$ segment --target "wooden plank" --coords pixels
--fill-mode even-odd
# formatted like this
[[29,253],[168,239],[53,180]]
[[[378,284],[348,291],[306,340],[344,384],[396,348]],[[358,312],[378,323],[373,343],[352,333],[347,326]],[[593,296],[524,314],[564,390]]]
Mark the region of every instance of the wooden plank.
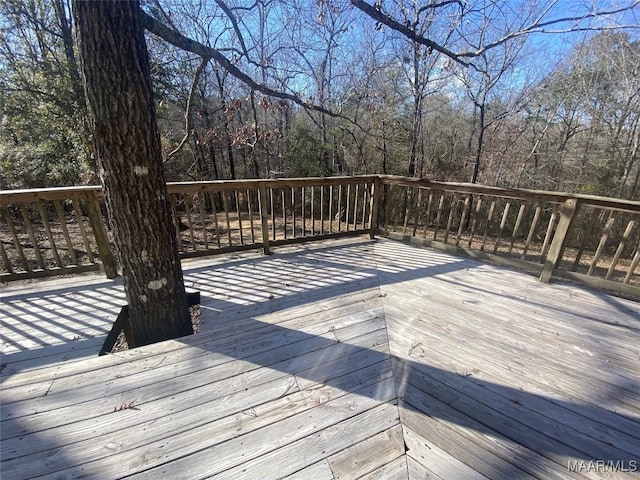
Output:
[[[61,366],[56,373],[56,384],[45,392],[33,392],[31,387],[3,389],[3,404],[8,405],[14,402],[22,402],[36,395],[41,395],[23,406],[28,409],[36,408],[40,412],[53,408],[64,407],[68,396],[87,394],[87,398],[99,396],[103,383],[118,380],[118,387],[110,387],[108,392],[127,391],[131,385],[143,386],[162,380],[167,372],[176,379],[182,375],[195,376],[197,371],[209,372],[211,368],[226,370],[221,378],[230,375],[234,370],[252,366],[242,362],[243,358],[255,365],[278,364],[290,358],[297,358],[296,368],[304,368],[307,363],[318,362],[316,357],[324,355],[325,361],[333,360],[345,355],[355,354],[360,349],[384,343],[384,331],[378,331],[383,320],[379,319],[377,325],[369,320],[377,315],[373,313],[359,316],[348,315],[341,319],[335,318],[316,324],[315,328],[304,334],[274,326],[269,330],[265,329],[255,331],[262,336],[257,339],[244,333],[224,339],[216,339],[209,343],[195,343],[200,348],[193,350],[180,348],[180,342],[175,342],[178,348],[161,350],[160,358],[156,355],[136,362],[141,369],[155,367],[148,371],[132,371],[125,360],[132,355],[123,355],[125,359],[112,358],[105,364],[101,363],[102,368],[107,368],[101,376],[97,376],[95,367],[85,367],[86,373],[82,375],[82,365],[71,365],[72,372],[79,372],[70,377]],[[298,340],[282,354],[278,348],[286,342]],[[6,414],[16,418],[23,407],[19,405]],[[349,345],[336,345],[336,341],[350,341]],[[28,379],[20,385],[28,385],[34,381]],[[222,347],[232,341],[234,348]],[[192,366],[198,360],[198,371]],[[327,347],[336,347],[328,354]],[[192,353],[185,357],[184,350]],[[40,373],[36,378],[44,378]]]
[[469,479],[476,480],[486,480],[486,477],[444,450],[434,443],[405,425],[403,425],[404,439],[407,449],[407,455],[426,470],[434,473],[437,478],[463,480]]
[[[277,479],[282,475],[281,470],[285,473],[304,464],[339,450],[346,446],[362,439],[374,432],[390,427],[398,422],[396,405],[383,404],[363,412],[355,418],[350,418],[316,433],[261,457],[254,461],[245,463],[210,478],[219,480],[224,479],[252,480],[258,477],[268,479]],[[272,467],[278,465],[276,469]]]
[[[524,375],[521,369],[514,369],[512,365],[500,366],[488,362],[484,365],[482,370],[475,368],[476,362],[482,362],[487,360],[475,358],[467,352],[463,354],[469,359],[465,361],[460,359],[461,354],[455,358],[451,357],[431,346],[428,353],[438,362],[438,368],[464,376],[470,376],[481,381],[485,388],[492,389],[496,388],[499,394],[513,396],[513,400],[518,400],[517,390],[526,388],[529,395],[525,398],[539,400],[548,399],[561,404],[565,408],[601,424],[606,424],[612,432],[618,431],[635,438],[640,438],[640,426],[628,417],[612,412],[601,406],[599,401],[594,399],[591,392],[585,393],[581,390],[569,389],[563,386],[562,382],[552,385],[556,382],[545,379],[533,379],[526,369]],[[424,348],[425,338],[417,345],[415,340],[406,339],[390,330],[392,354],[399,348],[409,351],[413,350],[417,347]],[[599,408],[584,408],[585,404]],[[618,437],[618,432],[612,434]],[[591,428],[592,423],[586,428]]]
[[[610,399],[611,388],[617,385],[614,377],[606,377],[606,372],[598,378],[594,375],[575,378],[575,374],[568,369],[563,370],[560,363],[544,362],[542,356],[538,354],[522,354],[518,357],[509,354],[516,348],[503,347],[497,342],[482,340],[472,348],[460,348],[460,355],[454,360],[467,364],[472,362],[464,359],[466,354],[472,358],[477,357],[480,361],[495,362],[495,366],[503,371],[507,369],[509,374],[513,376],[511,382],[517,379],[522,382],[526,380],[548,385],[555,389],[597,405],[604,405],[624,415],[632,417],[638,414],[639,410],[634,400],[637,395],[637,387],[629,385],[630,390],[621,393],[614,399]],[[402,328],[408,329],[412,335],[419,335],[421,345],[429,345],[431,337],[441,338],[438,334],[428,335],[422,333],[422,328],[402,323]],[[464,338],[473,341],[474,335],[470,334]],[[452,327],[450,330],[461,331]],[[429,350],[436,349],[432,346]],[[553,371],[553,375],[548,374]]]
[[283,478],[282,480],[307,480],[311,479],[316,480],[334,480],[334,477],[326,459],[309,466]]
[[[43,468],[41,458],[51,459],[46,466],[49,472],[73,466],[65,464],[68,457],[79,459],[79,465],[90,462],[100,467],[105,475],[112,468],[115,472],[123,462],[141,464],[140,457],[147,468],[155,462],[144,457],[145,452],[159,450],[180,441],[168,455],[176,458],[193,452],[202,441],[220,443],[308,411],[326,403],[343,404],[340,399],[352,391],[361,391],[369,385],[378,385],[381,380],[390,378],[390,364],[383,366],[372,366],[335,379],[330,376],[324,381],[331,381],[331,386],[318,384],[304,391],[299,391],[293,378],[283,374],[249,389],[237,387],[234,383],[216,382],[217,388],[188,390],[173,397],[141,406],[136,415],[123,410],[111,416],[59,426],[48,433],[57,432],[71,443],[65,450],[66,456],[57,458],[52,454],[57,450],[47,440],[35,435],[18,438],[7,446],[3,445],[3,458],[15,458],[15,462],[8,462],[9,466],[29,465],[21,473],[27,479]],[[102,437],[98,443],[91,433],[98,421],[101,425]],[[105,448],[105,445],[118,445],[118,448]],[[117,452],[127,452],[123,456]]]
[[[233,438],[221,444],[211,435],[198,435],[195,439],[199,447],[179,451],[163,450],[154,462],[159,466],[137,473],[140,478],[154,478],[192,479],[205,477],[238,479],[247,478],[280,478],[303,468],[357,441],[398,423],[397,409],[396,405],[384,404],[393,398],[393,380],[389,378],[377,384],[360,389],[333,400],[326,401],[307,411],[295,414]],[[210,448],[215,446],[215,463],[210,462]],[[134,473],[138,468],[123,473]],[[148,469],[150,461],[143,466]],[[187,446],[181,440],[181,446]],[[130,461],[123,465],[132,465]]]
[[[361,477],[360,480],[409,480],[410,478],[407,466],[407,457],[403,455],[379,468]],[[404,442],[403,444],[403,451],[404,449]]]
[[412,457],[408,455],[407,456],[408,478],[412,480],[414,479],[427,480],[446,480],[447,477],[444,478],[437,475],[428,469]]
[[[623,461],[629,459],[628,454],[619,454],[612,449],[602,451],[594,457],[590,456],[538,433],[522,427],[516,419],[502,419],[495,423],[491,419],[503,416],[495,410],[472,407],[471,411],[460,406],[465,402],[475,402],[464,396],[455,398],[446,413],[435,413],[430,410],[432,406],[444,405],[429,399],[430,395],[419,393],[413,389],[407,389],[408,403],[400,402],[403,425],[414,430],[424,438],[430,440],[444,450],[460,459],[477,471],[490,478],[552,478],[560,480],[567,478],[583,478],[566,470],[567,459],[608,458]],[[462,413],[473,412],[487,427],[467,419],[457,419],[458,407],[463,408]],[[585,477],[596,479],[601,478],[599,472],[586,472]],[[499,429],[496,433],[490,429],[499,425]],[[564,429],[564,433],[571,432],[571,429]],[[514,454],[514,448],[522,455]],[[545,433],[553,432],[553,428]]]
[[401,425],[398,424],[367,439],[349,446],[343,450],[329,457],[328,461],[336,480],[355,480],[380,468],[391,462],[404,454],[404,444]]

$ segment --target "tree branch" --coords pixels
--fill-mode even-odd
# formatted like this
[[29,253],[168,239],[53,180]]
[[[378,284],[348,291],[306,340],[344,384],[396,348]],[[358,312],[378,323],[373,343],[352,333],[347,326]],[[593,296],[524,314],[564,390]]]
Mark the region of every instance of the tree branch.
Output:
[[343,116],[323,107],[305,102],[297,96],[278,91],[258,83],[245,73],[243,72],[218,50],[204,45],[186,37],[180,33],[168,27],[141,10],[140,12],[142,24],[145,29],[168,42],[174,46],[193,53],[203,58],[210,58],[214,60],[233,76],[254,90],[273,97],[288,100],[306,109],[320,112],[336,118],[344,118]]
[[351,4],[375,20],[402,34],[414,42],[424,45],[436,51],[445,55],[461,65],[468,67],[469,63],[461,59],[459,55],[435,42],[420,35],[410,28],[398,22],[389,16],[385,14],[379,9],[369,4],[363,0],[350,0]]
[[181,150],[191,135],[192,128],[192,106],[197,86],[199,82],[201,75],[210,59],[207,57],[202,57],[201,61],[194,74],[194,75],[187,102],[185,114],[185,135],[177,147],[167,155],[163,163],[165,163],[170,160],[172,156],[173,156]]

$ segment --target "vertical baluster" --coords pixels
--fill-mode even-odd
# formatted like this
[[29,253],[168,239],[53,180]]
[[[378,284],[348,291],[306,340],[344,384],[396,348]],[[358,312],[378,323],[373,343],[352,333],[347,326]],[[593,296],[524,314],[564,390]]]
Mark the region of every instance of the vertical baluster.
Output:
[[348,233],[350,225],[349,219],[350,217],[350,212],[351,190],[351,184],[348,184],[347,187],[346,209],[345,214],[345,228]]
[[303,185],[301,188],[301,218],[302,236],[306,238],[306,219],[305,215],[306,193],[305,188]]
[[[417,188],[418,193],[416,201],[414,207],[415,213],[414,217],[413,222],[412,236],[415,237],[418,228],[422,217],[422,188]],[[415,192],[414,195],[415,198]]]
[[328,217],[329,223],[329,233],[333,233],[333,204],[334,198],[333,189],[333,185],[329,185],[329,208],[328,213],[329,219]]
[[439,230],[441,218],[443,210],[446,192],[442,191],[437,211],[434,231],[433,240],[437,240],[437,235]]
[[66,220],[61,204],[59,200],[55,200],[53,203],[63,234],[71,260],[72,265],[79,265],[78,259],[69,233],[67,224]]
[[29,271],[29,265],[23,250],[12,219],[8,210],[6,206],[2,204],[1,208],[2,214],[8,226],[12,236],[16,250],[18,253],[20,260],[22,266],[25,271]]
[[81,212],[80,206],[78,200],[74,198],[72,200],[72,204],[74,212],[83,241],[87,254],[90,263],[95,263],[92,248],[89,241],[82,217]]
[[492,220],[494,210],[495,210],[496,203],[495,199],[491,202],[484,230],[482,243],[480,249],[481,251],[485,251],[484,250],[490,227],[490,224]]
[[46,233],[49,243],[51,246],[52,253],[55,262],[58,267],[62,267],[62,262],[59,255],[58,251],[50,226],[44,206],[43,202],[40,200],[36,200],[36,205]]
[[225,217],[226,227],[228,242],[228,247],[233,245],[230,219],[228,203],[228,191],[224,189],[221,193],[223,202],[222,201]]
[[632,276],[640,261],[640,246],[638,247],[637,247],[633,256],[633,258],[624,278],[623,282],[624,284],[628,284],[629,283]]
[[535,233],[536,227],[540,217],[542,209],[542,206],[539,202],[536,206],[533,219],[531,224],[521,257],[521,260],[525,260],[527,253],[532,241],[533,237]]
[[180,220],[177,214],[176,202],[175,200],[176,194],[169,194],[171,212],[174,224],[176,230],[178,250],[181,252],[183,251],[182,238],[182,233],[180,229]]
[[46,269],[45,263],[39,246],[36,239],[34,230],[27,211],[23,203],[19,203],[19,205],[23,220],[28,232],[30,238],[33,245],[34,252],[38,263],[41,269]]
[[253,213],[251,193],[251,189],[247,189],[245,193],[247,200],[248,216],[249,214],[250,226],[251,240],[252,244],[256,244],[255,237],[255,231]]
[[321,223],[320,231],[320,235],[324,234],[324,192],[325,188],[323,184],[320,187],[320,225]]
[[244,238],[242,221],[241,208],[241,198],[238,190],[234,190],[234,196],[235,200],[237,217],[238,221],[239,236],[240,240],[240,245],[244,245]]
[[264,183],[260,182],[258,188],[258,196],[259,206],[261,221],[261,233],[262,239],[263,253],[266,255],[270,253],[268,220],[267,203],[267,199],[266,188]]
[[526,204],[522,203],[520,206],[514,227],[511,237],[508,251],[508,255],[511,256],[516,238],[523,218],[526,210]]
[[218,213],[216,205],[217,200],[214,192],[209,192],[209,196],[212,208],[212,214],[214,222],[214,229],[216,240],[217,247],[220,248],[221,246],[220,232],[218,220]]
[[359,191],[359,184],[355,184],[354,201],[353,222],[353,230],[357,230],[358,229],[357,224],[358,213]]
[[198,207],[201,225],[202,229],[203,239],[205,249],[209,249],[208,240],[207,230],[206,226],[205,207],[205,195],[203,192],[199,192],[195,195],[198,201]]
[[481,208],[483,203],[483,197],[479,197],[476,202],[476,206],[472,214],[472,218],[470,234],[468,244],[468,248],[472,248],[473,241],[476,229],[478,225],[479,221]]
[[311,212],[311,235],[315,237],[315,186],[311,186],[311,204],[310,208]]
[[0,244],[0,255],[1,255],[4,267],[6,269],[7,273],[11,274],[14,273],[11,263],[9,259],[5,250],[4,245],[1,241]]
[[635,226],[635,220],[630,220],[627,225],[625,231],[621,240],[617,248],[613,258],[610,266],[606,274],[605,279],[609,280],[612,276],[615,270],[617,264],[628,240]]
[[502,237],[503,232],[506,225],[506,221],[508,217],[509,209],[510,211],[511,202],[507,200],[503,213],[501,220],[497,237],[495,242],[492,254],[496,254],[498,250],[500,241]]
[[406,235],[411,208],[412,202],[413,192],[412,188],[407,187],[405,191],[405,197],[403,201],[404,210],[403,227],[403,235]]
[[546,260],[547,253],[551,243],[558,213],[558,206],[554,204],[553,210],[547,229],[544,240],[540,259],[540,263],[544,264]]
[[295,187],[291,187],[291,199],[292,221],[292,237],[296,239],[296,202]]
[[272,240],[276,241],[276,224],[275,207],[274,209],[275,203],[274,196],[275,196],[273,187],[269,187],[270,210],[271,222],[272,236]]
[[189,197],[190,194],[186,193],[188,194],[184,194],[184,202],[187,222],[189,229],[188,229],[192,250],[195,251],[197,250],[197,243],[195,239],[194,230],[195,230],[191,215],[191,211]]
[[459,198],[457,193],[452,194],[452,200],[450,204],[450,209],[447,224],[444,235],[443,240],[444,243],[448,243],[448,236],[453,224],[453,220],[457,206]]
[[286,205],[286,189],[283,188],[281,191],[282,215],[282,220],[283,226],[282,224],[284,239],[287,239],[287,226]]
[[459,246],[461,238],[462,233],[465,227],[465,226],[471,205],[471,195],[466,195],[463,209],[456,237],[455,246]]
[[431,219],[431,210],[433,202],[433,191],[429,191],[427,206],[423,231],[423,237],[426,238],[427,236],[429,223]]

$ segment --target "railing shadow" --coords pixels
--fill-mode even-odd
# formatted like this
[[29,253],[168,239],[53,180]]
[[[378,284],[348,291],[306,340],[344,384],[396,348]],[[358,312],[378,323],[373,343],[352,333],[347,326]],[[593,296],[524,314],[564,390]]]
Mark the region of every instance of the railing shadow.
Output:
[[[443,276],[443,282],[451,282],[446,274],[477,268],[482,264],[412,247],[401,252],[389,250],[383,260],[373,255],[373,248],[383,249],[386,242],[302,247],[295,252],[265,257],[240,257],[218,265],[185,269],[185,282],[189,289],[200,290],[202,298],[201,334],[180,341],[203,352],[194,361],[193,370],[197,372],[199,359],[204,360],[208,353],[246,360],[260,367],[275,369],[299,379],[344,388],[344,376],[329,372],[336,369],[349,372],[356,358],[359,365],[369,365],[372,378],[381,376],[392,362],[397,393],[405,417],[424,425],[427,430],[440,424],[445,426],[443,432],[457,438],[479,435],[496,440],[501,446],[495,458],[495,470],[488,472],[492,478],[517,478],[544,459],[557,464],[567,459],[616,461],[628,465],[631,460],[640,458],[640,415],[632,407],[621,413],[616,412],[616,402],[637,399],[640,383],[631,377],[626,384],[611,384],[611,402],[585,401],[531,392],[495,382],[445,369],[430,360],[428,347],[419,358],[395,349],[391,338],[391,352],[380,348],[380,337],[349,334],[349,329],[312,333],[286,327],[287,312],[336,297],[359,293],[393,283],[411,288],[414,279]],[[479,290],[460,281],[459,287],[500,298],[509,296],[489,289]],[[597,330],[598,318],[585,319],[596,335],[606,335],[606,330]],[[252,353],[244,347],[249,342],[262,342],[258,352]],[[261,318],[275,312],[282,312],[282,322]],[[79,459],[69,458],[61,462],[69,468],[74,467]],[[81,294],[91,303],[91,289]],[[594,342],[589,348],[604,348],[600,342]],[[553,422],[554,418],[565,419],[564,423]],[[72,293],[64,290],[49,295]],[[629,318],[636,312],[627,308]],[[377,392],[372,388],[370,395],[376,398]],[[196,457],[184,457],[193,463]],[[386,301],[380,296],[380,306]]]

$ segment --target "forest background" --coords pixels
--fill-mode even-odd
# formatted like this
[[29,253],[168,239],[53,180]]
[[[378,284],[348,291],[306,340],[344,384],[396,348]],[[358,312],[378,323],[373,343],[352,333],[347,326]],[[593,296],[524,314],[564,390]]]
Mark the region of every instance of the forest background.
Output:
[[[452,59],[364,14],[349,1],[307,0],[206,1],[174,0],[142,2],[145,13],[219,53],[253,82],[242,81],[214,59],[202,59],[147,32],[166,177],[172,181],[346,175],[381,173],[415,176],[434,180],[476,182],[490,185],[597,194],[640,199],[640,8],[638,2],[562,1],[523,0],[503,1],[380,2],[376,5],[422,38],[438,38],[440,46],[462,54]],[[98,183],[79,70],[70,7],[66,0],[5,0],[0,3],[0,189],[11,189]],[[280,98],[261,94],[262,86],[283,94]]]

